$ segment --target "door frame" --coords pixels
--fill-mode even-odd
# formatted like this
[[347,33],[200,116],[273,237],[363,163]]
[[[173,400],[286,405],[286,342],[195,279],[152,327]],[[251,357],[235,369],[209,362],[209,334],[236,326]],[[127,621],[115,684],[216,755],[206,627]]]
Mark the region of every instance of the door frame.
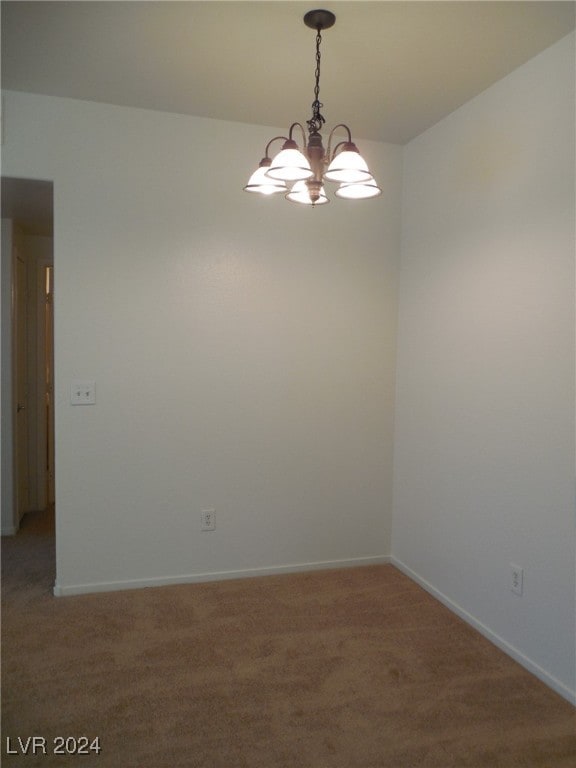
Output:
[[[16,510],[15,444],[16,395],[14,385],[15,347],[14,311],[15,248],[19,249],[27,266],[28,294],[26,298],[27,308],[27,323],[29,327],[27,363],[29,369],[28,454],[28,473],[31,474],[29,500],[34,509],[44,509],[43,494],[37,490],[46,480],[46,445],[36,445],[42,431],[38,420],[46,419],[46,379],[41,370],[47,353],[43,347],[45,335],[39,336],[40,324],[45,323],[46,311],[45,293],[42,287],[42,275],[45,266],[54,264],[54,181],[22,178],[1,175],[2,251],[0,270],[0,370],[1,388],[0,429],[0,463],[1,533],[5,535],[17,533],[19,522]],[[44,242],[34,241],[34,237],[48,238]],[[50,351],[54,366],[54,345]]]

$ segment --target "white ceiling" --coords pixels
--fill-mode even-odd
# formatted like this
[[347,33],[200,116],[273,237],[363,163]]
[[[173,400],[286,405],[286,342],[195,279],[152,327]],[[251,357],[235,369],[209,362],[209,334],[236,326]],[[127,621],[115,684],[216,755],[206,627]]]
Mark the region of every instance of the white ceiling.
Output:
[[310,9],[327,6],[337,15],[336,25],[323,33],[320,97],[328,127],[345,121],[356,137],[403,144],[575,28],[575,2],[474,2],[328,0],[299,2],[270,1],[138,2],[12,2],[2,1],[2,83],[4,88],[281,127],[308,119],[313,98],[315,58],[315,32],[304,25],[301,17]]

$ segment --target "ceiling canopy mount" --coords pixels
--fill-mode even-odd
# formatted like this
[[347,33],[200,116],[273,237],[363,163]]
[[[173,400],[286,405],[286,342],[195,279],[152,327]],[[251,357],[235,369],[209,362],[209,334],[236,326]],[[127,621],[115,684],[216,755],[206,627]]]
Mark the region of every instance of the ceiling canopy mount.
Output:
[[312,10],[306,13],[304,17],[304,23],[309,27],[320,31],[331,27],[335,24],[336,18],[332,12],[325,10],[317,9],[319,10]]

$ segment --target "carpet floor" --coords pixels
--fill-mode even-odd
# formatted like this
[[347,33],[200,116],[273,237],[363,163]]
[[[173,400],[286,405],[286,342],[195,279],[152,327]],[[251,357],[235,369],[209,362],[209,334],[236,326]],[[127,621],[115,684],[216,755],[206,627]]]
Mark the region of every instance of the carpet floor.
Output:
[[28,515],[19,535],[2,539],[2,731],[2,765],[11,766],[122,768],[573,768],[576,764],[575,709],[392,566],[378,566],[60,598],[53,598],[54,566],[53,537],[47,515]]

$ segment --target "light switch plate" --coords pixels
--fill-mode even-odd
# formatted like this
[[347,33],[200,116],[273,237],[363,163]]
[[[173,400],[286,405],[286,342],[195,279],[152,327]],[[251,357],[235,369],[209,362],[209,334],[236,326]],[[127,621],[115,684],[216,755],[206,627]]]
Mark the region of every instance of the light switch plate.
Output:
[[96,403],[95,388],[95,381],[91,380],[73,380],[71,384],[71,405],[92,405]]
[[205,509],[201,511],[201,531],[214,531],[216,527],[216,514],[215,509]]

